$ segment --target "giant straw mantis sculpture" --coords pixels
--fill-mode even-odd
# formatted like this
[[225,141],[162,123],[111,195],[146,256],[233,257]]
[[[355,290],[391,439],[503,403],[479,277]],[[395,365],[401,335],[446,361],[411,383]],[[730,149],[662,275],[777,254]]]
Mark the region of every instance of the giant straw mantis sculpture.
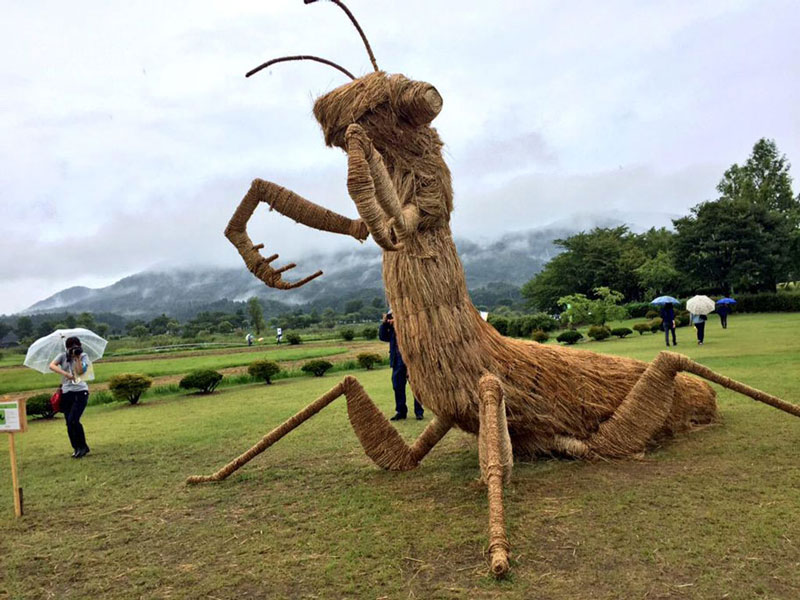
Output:
[[505,338],[481,318],[471,301],[448,223],[454,202],[449,171],[442,157],[442,141],[430,124],[442,108],[442,99],[433,85],[380,71],[364,33],[349,10],[339,0],[331,0],[346,12],[363,39],[375,71],[358,78],[329,60],[307,55],[276,58],[251,71],[248,76],[272,64],[292,60],[314,60],[337,68],[353,80],[318,98],[313,109],[328,145],[342,148],[348,155],[347,189],[361,218],[353,220],[323,208],[271,182],[256,179],[224,231],[254,275],[273,288],[295,289],[323,273],[319,272],[291,284],[281,276],[295,264],[272,268],[276,255],[264,258],[246,233],[247,222],[260,202],[305,226],[364,240],[370,235],[383,250],[383,277],[386,295],[394,313],[397,338],[416,396],[436,416],[414,443],[408,446],[353,376],[347,376],[331,390],[265,436],[256,445],[212,475],[189,477],[190,484],[223,479],[336,399],[345,396],[350,422],[367,455],[379,466],[391,470],[412,470],[453,426],[478,436],[480,470],[489,493],[489,555],[491,572],[498,577],[507,573],[510,548],[505,531],[502,492],[511,475],[513,456],[558,455],[579,458],[624,458],[642,454],[653,442],[716,419],[715,391],[705,382],[682,373],[689,372],[800,417],[800,408],[720,375],[682,355],[662,351],[651,363]]

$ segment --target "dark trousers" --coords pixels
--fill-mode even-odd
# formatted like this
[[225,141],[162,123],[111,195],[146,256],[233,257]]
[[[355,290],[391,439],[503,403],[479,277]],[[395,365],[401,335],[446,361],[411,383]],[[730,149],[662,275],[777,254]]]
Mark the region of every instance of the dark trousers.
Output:
[[62,392],[61,409],[65,416],[66,423],[69,439],[74,450],[79,450],[88,448],[85,437],[85,433],[82,425],[80,419],[87,405],[89,392],[87,391]]
[[727,314],[720,314],[720,318],[723,330],[727,328]]
[[671,322],[668,326],[665,322],[663,325],[664,328],[666,345],[668,346],[670,345],[669,340],[670,332],[671,330],[673,344],[675,345],[677,344],[676,337],[676,333],[675,328],[671,326]]
[[701,321],[701,322],[695,324],[696,329],[697,333],[697,338],[698,342],[703,343],[704,339],[704,330],[706,322],[705,321]]
[[[396,413],[402,416],[406,416],[408,411],[407,408],[406,397],[407,369],[404,364],[401,366],[394,366],[392,374],[392,383],[395,395]],[[424,409],[414,397],[414,414],[421,417],[424,413]]]

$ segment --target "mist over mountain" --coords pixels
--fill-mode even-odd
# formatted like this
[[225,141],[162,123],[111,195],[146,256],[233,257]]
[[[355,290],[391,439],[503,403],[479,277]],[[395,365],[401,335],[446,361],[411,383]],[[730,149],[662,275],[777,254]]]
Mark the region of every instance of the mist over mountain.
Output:
[[[285,274],[286,279],[293,280],[319,269],[325,271],[321,277],[296,290],[284,291],[269,288],[254,277],[243,265],[230,268],[200,266],[148,270],[124,278],[107,287],[96,289],[81,287],[68,288],[30,306],[22,314],[34,314],[54,312],[110,312],[131,318],[145,318],[164,313],[179,319],[188,318],[203,310],[236,310],[237,304],[255,296],[261,299],[267,314],[278,314],[299,305],[340,308],[350,299],[382,297],[381,250],[372,244],[366,244],[357,249],[327,254],[310,254],[298,260],[300,267]],[[561,251],[552,241],[574,234],[577,228],[566,223],[559,223],[546,228],[507,234],[498,239],[485,241],[455,240],[465,270],[469,290],[500,286],[513,292],[539,272],[546,263]],[[613,223],[603,222],[602,226],[618,225],[618,220]]]

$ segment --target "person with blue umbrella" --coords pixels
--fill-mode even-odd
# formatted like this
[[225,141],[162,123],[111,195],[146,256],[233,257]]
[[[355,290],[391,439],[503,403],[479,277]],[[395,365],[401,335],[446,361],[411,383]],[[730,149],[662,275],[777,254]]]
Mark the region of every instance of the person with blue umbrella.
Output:
[[734,299],[726,297],[721,299],[716,302],[716,308],[715,312],[720,316],[721,324],[723,329],[727,329],[727,318],[731,311],[732,305],[736,303]]
[[679,305],[679,301],[671,296],[660,296],[650,303],[660,306],[660,314],[662,321],[662,328],[665,333],[666,347],[670,346],[669,338],[671,331],[673,345],[677,346],[676,333],[676,326],[674,306]]

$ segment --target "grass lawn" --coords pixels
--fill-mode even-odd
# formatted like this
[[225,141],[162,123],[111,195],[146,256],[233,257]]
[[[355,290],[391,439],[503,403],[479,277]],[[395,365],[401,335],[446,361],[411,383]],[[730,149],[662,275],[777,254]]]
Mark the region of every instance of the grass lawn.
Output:
[[[234,353],[216,354],[210,351],[201,355],[180,358],[165,356],[145,360],[133,359],[129,361],[97,362],[95,366],[96,379],[95,383],[105,382],[113,376],[122,373],[137,373],[154,377],[177,374],[184,374],[193,369],[203,368],[220,369],[247,365],[255,360],[264,358],[275,361],[292,361],[324,357],[347,352],[347,348],[339,346],[310,348],[274,349],[258,353],[250,351]],[[56,374],[42,374],[25,367],[17,367],[0,370],[0,394],[4,393],[41,388],[57,388],[61,378]]]
[[[0,599],[265,598],[634,598],[795,599],[800,583],[800,419],[725,391],[718,396],[724,423],[691,433],[637,461],[596,463],[558,460],[517,463],[506,496],[508,532],[512,548],[512,572],[500,583],[486,576],[487,506],[485,487],[479,483],[476,440],[460,432],[450,432],[416,471],[395,474],[377,469],[366,457],[348,423],[344,400],[339,400],[221,484],[186,487],[185,476],[211,472],[342,379],[339,373],[320,378],[280,380],[271,386],[240,386],[207,396],[161,396],[140,406],[110,405],[90,407],[83,420],[92,452],[85,460],[72,460],[62,419],[35,422],[17,440],[26,510],[24,519],[14,520],[5,441],[0,447]],[[712,316],[702,348],[693,342],[689,328],[678,329],[679,350],[729,376],[796,403],[800,401],[800,314],[733,315],[725,331]],[[582,344],[582,348],[651,360],[663,347],[663,336],[636,336]],[[389,415],[393,406],[388,370],[356,373],[373,398]],[[397,426],[407,440],[415,438],[427,422],[403,421]]]

